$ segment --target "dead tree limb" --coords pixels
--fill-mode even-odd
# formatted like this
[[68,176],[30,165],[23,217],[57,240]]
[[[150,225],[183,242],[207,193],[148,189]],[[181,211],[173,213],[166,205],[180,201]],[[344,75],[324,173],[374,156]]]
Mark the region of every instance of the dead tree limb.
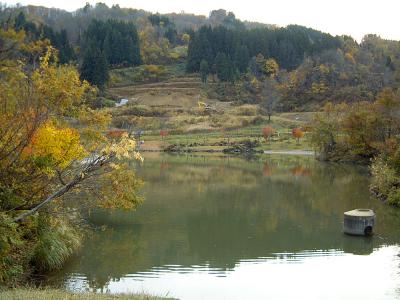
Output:
[[21,222],[26,218],[34,214],[38,211],[44,206],[55,199],[60,197],[69,191],[89,177],[88,175],[93,172],[103,167],[115,157],[114,153],[106,156],[100,156],[91,160],[84,169],[69,182],[63,186],[44,200],[36,205],[26,212],[18,216],[14,220],[14,222]]

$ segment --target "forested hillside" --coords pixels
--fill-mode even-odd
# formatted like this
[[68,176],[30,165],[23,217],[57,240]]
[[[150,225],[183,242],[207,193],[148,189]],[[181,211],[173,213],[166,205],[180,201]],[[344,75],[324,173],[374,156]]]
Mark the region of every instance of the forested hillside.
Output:
[[[110,19],[114,19],[127,22],[134,22],[141,31],[148,25],[148,18],[152,13],[139,9],[129,8],[122,8],[118,5],[114,5],[110,7],[102,3],[98,3],[93,6],[89,4],[73,12],[68,12],[64,10],[31,5],[22,7],[16,7],[7,8],[5,5],[1,10],[8,15],[16,15],[21,11],[36,23],[43,23],[49,25],[56,31],[66,30],[70,37],[70,41],[74,44],[78,44],[82,33],[85,31],[93,19],[105,21]],[[196,30],[205,25],[216,26],[221,25],[228,26],[232,26],[238,22],[233,14],[222,9],[211,12],[209,17],[191,14],[183,12],[166,14],[162,16],[169,19],[179,33],[188,30]],[[247,28],[262,27],[270,27],[271,25],[245,21],[240,23]]]
[[[256,103],[269,102],[269,109],[281,111],[302,110],[314,110],[330,101],[337,102],[373,101],[384,87],[397,88],[400,78],[400,47],[398,41],[384,40],[373,34],[365,36],[360,44],[349,36],[335,36],[297,25],[282,27],[239,21],[234,14],[221,10],[212,11],[208,17],[191,15],[182,12],[163,15],[150,13],[142,10],[112,6],[99,3],[94,6],[88,5],[71,13],[62,10],[31,6],[2,8],[0,16],[4,24],[12,24],[16,30],[23,29],[36,39],[50,42],[59,52],[60,63],[74,62],[80,66],[81,77],[101,88],[118,83],[118,78],[109,75],[110,70],[144,65],[141,71],[135,71],[135,80],[163,81],[166,66],[185,63],[187,73],[200,73],[205,84],[211,78],[217,85],[206,85],[205,89],[208,95],[223,101],[238,101],[242,103]],[[37,59],[37,54],[31,58],[33,62]],[[275,96],[268,100],[267,94]]]
[[188,71],[195,72],[199,71],[201,59],[205,59],[212,66],[218,53],[222,53],[229,57],[231,63],[235,65],[242,73],[245,72],[251,58],[260,54],[267,58],[274,58],[283,69],[292,70],[299,66],[305,57],[320,53],[325,50],[332,49],[336,49],[341,47],[341,39],[310,29],[300,26],[291,25],[285,28],[272,28],[274,29],[262,28],[247,30],[242,27],[231,29],[221,26],[214,28],[206,26],[200,28],[200,30],[193,35],[189,46],[188,59]]

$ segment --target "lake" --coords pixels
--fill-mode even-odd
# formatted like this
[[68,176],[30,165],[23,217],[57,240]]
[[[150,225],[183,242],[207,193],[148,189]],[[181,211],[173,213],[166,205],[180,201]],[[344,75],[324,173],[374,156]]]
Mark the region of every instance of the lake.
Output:
[[[111,212],[99,211],[91,213],[91,221],[98,226],[108,225],[105,229],[96,231],[87,239],[79,254],[69,261],[64,269],[51,275],[49,281],[53,284],[60,284],[73,291],[91,290],[100,292],[121,293],[132,292],[188,299],[400,299],[400,211],[390,207],[370,196],[368,189],[368,169],[351,165],[329,164],[316,161],[313,157],[266,155],[249,159],[214,155],[174,155],[146,153],[144,165],[136,166],[137,173],[146,183],[142,190],[146,202],[135,212]],[[355,208],[373,208],[377,215],[375,235],[369,238],[347,236],[342,233],[343,212]]]

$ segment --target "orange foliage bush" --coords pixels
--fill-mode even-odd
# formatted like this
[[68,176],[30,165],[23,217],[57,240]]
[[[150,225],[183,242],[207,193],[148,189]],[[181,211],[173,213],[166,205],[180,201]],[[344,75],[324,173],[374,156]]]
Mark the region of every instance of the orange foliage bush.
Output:
[[275,133],[275,129],[273,127],[269,126],[262,128],[262,133],[264,138],[266,141],[270,140],[270,139]]
[[163,140],[164,138],[165,137],[169,135],[169,132],[166,130],[160,130],[160,135]]
[[125,134],[127,134],[127,131],[123,130],[109,130],[107,134],[107,137],[114,139],[118,139],[120,138]]
[[304,131],[300,128],[294,128],[292,131],[292,135],[295,139],[296,137],[297,142],[299,142],[300,138],[303,138],[304,136]]

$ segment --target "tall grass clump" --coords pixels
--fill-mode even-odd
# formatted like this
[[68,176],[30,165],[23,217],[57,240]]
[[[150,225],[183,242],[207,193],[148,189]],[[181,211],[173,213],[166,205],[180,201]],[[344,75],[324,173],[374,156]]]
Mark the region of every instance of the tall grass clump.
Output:
[[70,226],[66,220],[62,219],[52,220],[50,217],[50,220],[41,220],[38,230],[39,231],[37,244],[32,257],[31,262],[39,272],[61,268],[67,259],[78,249],[81,244],[81,234],[74,227]]

